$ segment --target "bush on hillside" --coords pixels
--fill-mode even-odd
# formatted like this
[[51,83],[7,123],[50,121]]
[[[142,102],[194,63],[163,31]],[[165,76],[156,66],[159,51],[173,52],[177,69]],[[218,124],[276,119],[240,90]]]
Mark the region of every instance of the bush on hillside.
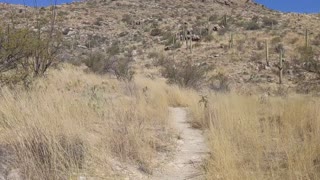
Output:
[[157,36],[161,35],[162,32],[161,29],[157,28],[155,28],[151,30],[150,35],[153,36]]
[[262,21],[263,21],[263,25],[266,27],[270,27],[274,26],[278,24],[278,21],[274,19],[268,17],[264,17]]
[[248,23],[247,22],[246,29],[247,30],[256,30],[260,29],[260,27],[258,23],[253,21],[252,21]]
[[203,83],[204,83],[206,79],[206,75],[211,68],[211,67],[195,64],[194,64],[190,61],[181,62],[177,63],[172,60],[168,60],[163,64],[162,75],[166,78],[167,78],[169,83],[172,83],[177,84],[183,87],[187,87],[196,88],[194,89],[200,88]]
[[102,53],[91,53],[84,61],[85,65],[92,71],[96,73],[101,74],[109,73],[115,75],[119,80],[130,81],[132,80],[134,75],[134,71],[132,70],[131,65],[132,60],[130,57],[126,57],[108,56],[106,54]]
[[24,82],[28,79],[35,77],[42,76],[53,64],[57,62],[56,56],[58,53],[61,43],[61,37],[59,32],[57,32],[53,29],[49,32],[36,32],[28,28],[21,28],[19,29],[12,26],[8,25],[6,29],[0,28],[0,82],[5,83],[14,84],[20,82]]

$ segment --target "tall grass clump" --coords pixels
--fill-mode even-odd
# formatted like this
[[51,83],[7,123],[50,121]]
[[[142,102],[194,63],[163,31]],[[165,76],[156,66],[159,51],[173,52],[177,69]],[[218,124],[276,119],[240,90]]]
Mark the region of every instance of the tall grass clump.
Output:
[[263,100],[252,96],[248,97],[229,94],[230,95],[217,95],[209,97],[207,107],[196,105],[191,108],[194,115],[194,123],[200,124],[200,127],[207,129],[209,141],[209,147],[211,155],[208,159],[205,165],[206,175],[208,179],[319,179],[320,175],[320,146],[318,142],[320,135],[320,121],[318,108],[320,104],[319,98],[309,97],[289,96],[287,99],[272,97]]
[[107,178],[121,177],[121,172],[114,171],[116,164],[131,165],[136,165],[146,173],[152,173],[152,169],[159,164],[157,160],[159,153],[169,151],[172,147],[172,137],[174,133],[170,130],[167,120],[169,105],[182,105],[186,98],[179,96],[180,92],[178,87],[172,89],[163,81],[159,80],[155,81],[140,77],[131,82],[127,82],[111,79],[107,76],[85,73],[82,67],[76,67],[62,64],[58,69],[49,71],[47,76],[34,81],[27,90],[18,86],[14,89],[4,87],[0,92],[0,133],[0,146],[10,152],[10,161],[6,162],[7,171],[16,168],[23,179],[70,179],[82,176],[90,178]]

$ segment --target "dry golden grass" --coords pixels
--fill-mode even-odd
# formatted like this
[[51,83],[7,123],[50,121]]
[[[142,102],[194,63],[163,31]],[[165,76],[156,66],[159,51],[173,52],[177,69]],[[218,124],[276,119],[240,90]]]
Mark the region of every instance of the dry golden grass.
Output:
[[314,97],[290,96],[285,99],[270,97],[265,101],[256,97],[250,96],[250,97],[234,95],[212,95],[209,99],[209,104],[207,108],[196,106],[191,108],[195,118],[196,123],[201,124],[203,128],[208,128],[207,132],[208,136],[211,155],[205,166],[208,179],[320,179],[320,146],[319,142],[320,136],[320,116],[318,108],[320,104],[320,101]]
[[60,179],[75,178],[82,174],[88,177],[114,178],[118,172],[113,172],[114,161],[139,165],[142,170],[151,173],[153,168],[158,165],[156,153],[170,150],[172,145],[171,138],[173,134],[170,129],[167,120],[169,106],[177,106],[186,105],[178,87],[170,87],[162,80],[151,80],[137,77],[135,82],[127,83],[117,81],[106,76],[100,76],[84,73],[83,69],[64,64],[59,70],[52,70],[47,77],[36,81],[28,90],[20,89],[10,89],[4,88],[0,93],[0,112],[1,116],[0,127],[0,146],[10,151],[13,157],[10,161],[10,166],[18,169],[25,179]]

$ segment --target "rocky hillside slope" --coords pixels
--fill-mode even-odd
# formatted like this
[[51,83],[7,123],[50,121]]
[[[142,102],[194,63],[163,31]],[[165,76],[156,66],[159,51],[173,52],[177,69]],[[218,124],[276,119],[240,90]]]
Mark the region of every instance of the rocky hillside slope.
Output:
[[[318,31],[320,24],[320,16],[316,14],[306,14],[284,13],[271,10],[250,0],[204,0],[200,1],[192,0],[177,1],[163,0],[90,0],[57,6],[57,18],[58,26],[63,33],[64,43],[63,53],[59,56],[62,60],[75,63],[79,63],[93,54],[102,54],[106,59],[124,57],[129,57],[136,72],[150,77],[161,76],[159,64],[165,60],[180,62],[189,61],[198,66],[205,66],[210,67],[203,87],[219,90],[227,90],[231,89],[242,93],[263,92],[273,94],[294,91],[306,93],[317,91],[317,80],[320,73],[318,66],[320,59],[320,35]],[[31,12],[36,11],[30,7],[12,6],[1,4],[0,9],[3,15],[9,20],[13,10],[17,12],[16,23],[25,22],[24,18],[31,20],[32,15],[26,16],[24,11]],[[283,50],[283,84],[280,89],[278,77],[279,71],[279,55]],[[50,15],[50,7],[39,9],[44,18]],[[268,42],[269,56],[269,67],[266,61],[266,41]],[[306,31],[307,30],[307,47],[305,47]],[[192,39],[190,48],[190,42],[184,39]]]

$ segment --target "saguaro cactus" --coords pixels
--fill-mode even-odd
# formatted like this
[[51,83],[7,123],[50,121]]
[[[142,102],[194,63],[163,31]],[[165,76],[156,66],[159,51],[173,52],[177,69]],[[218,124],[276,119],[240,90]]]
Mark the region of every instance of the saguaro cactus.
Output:
[[207,32],[207,35],[211,35],[212,31],[211,24],[208,16]]
[[279,71],[279,84],[282,84],[283,80],[282,82],[283,72],[283,50],[280,51],[279,62],[279,67],[278,65]]
[[223,23],[225,27],[226,25],[227,27],[227,15],[224,15]]
[[192,39],[193,35],[190,31],[190,43],[189,47],[190,49],[190,53],[192,53]]
[[234,42],[233,33],[231,33],[230,36],[229,43],[229,47],[230,49],[233,48]]
[[187,29],[185,26],[183,29],[184,33],[183,31],[184,37],[185,42],[186,40],[186,49],[188,49],[188,42],[187,33]]
[[269,48],[268,41],[266,38],[265,43],[266,57],[266,65],[269,66],[270,66],[269,61]]
[[308,29],[306,29],[305,34],[305,46],[308,47],[309,45],[309,34]]

